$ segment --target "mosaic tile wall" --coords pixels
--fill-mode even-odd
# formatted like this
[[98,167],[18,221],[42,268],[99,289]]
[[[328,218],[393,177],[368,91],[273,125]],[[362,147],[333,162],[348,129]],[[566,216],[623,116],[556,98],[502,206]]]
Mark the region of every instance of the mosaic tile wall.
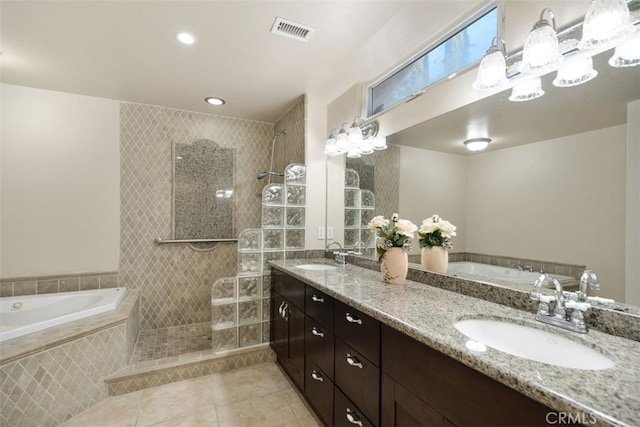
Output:
[[95,404],[106,396],[104,377],[126,366],[126,324],[116,326],[19,359],[0,366],[0,425],[13,426],[56,426]]
[[[287,165],[294,163],[305,164],[304,147],[304,96],[301,96],[298,100],[275,124],[275,134],[286,128],[287,133],[279,136],[276,141],[274,148],[273,171],[278,172],[283,172]],[[283,183],[283,177],[272,177],[271,183]]]
[[260,226],[261,190],[265,183],[256,179],[257,172],[268,169],[273,128],[273,124],[124,102],[121,106],[121,242],[119,280],[120,285],[142,290],[141,303],[141,329],[152,329],[198,323],[210,322],[210,288],[214,281],[221,277],[234,275],[237,257],[236,244],[219,244],[209,251],[197,251],[186,245],[155,245],[154,238],[171,238],[172,142],[185,143],[200,139],[214,140],[223,148],[234,148],[236,152],[236,168],[235,185],[236,207],[235,230]]

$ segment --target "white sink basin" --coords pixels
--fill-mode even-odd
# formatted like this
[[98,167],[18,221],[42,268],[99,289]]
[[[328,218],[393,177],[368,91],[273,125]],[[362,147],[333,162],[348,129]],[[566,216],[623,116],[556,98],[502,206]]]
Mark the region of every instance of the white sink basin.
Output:
[[612,367],[616,364],[609,358],[601,353],[589,347],[555,334],[539,329],[505,321],[482,319],[469,319],[456,322],[453,326],[473,341],[467,343],[467,347],[471,349],[481,351],[484,345],[509,354],[523,358],[561,367],[586,370],[604,370]]
[[298,265],[294,267],[297,268],[305,270],[326,271],[332,270],[336,270],[336,267],[331,265],[323,264],[301,264],[303,265]]

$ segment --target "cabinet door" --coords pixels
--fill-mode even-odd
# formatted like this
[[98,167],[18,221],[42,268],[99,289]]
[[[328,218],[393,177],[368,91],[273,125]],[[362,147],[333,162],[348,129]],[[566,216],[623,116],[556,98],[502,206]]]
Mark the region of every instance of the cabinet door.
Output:
[[392,379],[392,378],[382,373],[381,426],[414,427],[433,427],[452,426],[452,424],[445,424],[445,420],[443,416]]
[[288,322],[289,330],[288,354],[292,379],[298,385],[300,389],[304,389],[305,363],[305,357],[304,336],[305,332],[304,327],[305,323],[304,312],[290,303],[286,309],[285,318]]
[[372,427],[375,425],[366,418],[356,405],[355,405],[342,393],[338,387],[335,387],[334,392],[334,427]]
[[307,358],[306,363],[305,390],[305,396],[320,418],[326,426],[333,426],[334,385],[329,376],[318,367],[311,359]]
[[270,331],[270,345],[276,354],[277,358],[282,362],[288,360],[288,325],[282,314],[286,303],[283,297],[272,291],[271,302]]

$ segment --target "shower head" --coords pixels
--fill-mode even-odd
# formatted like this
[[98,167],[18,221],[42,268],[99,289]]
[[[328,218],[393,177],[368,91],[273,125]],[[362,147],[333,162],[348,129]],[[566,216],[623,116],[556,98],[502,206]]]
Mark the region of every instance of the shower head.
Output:
[[270,175],[277,176],[284,176],[284,173],[275,172],[271,171],[265,171],[263,172],[262,172],[257,175],[257,179],[260,180]]

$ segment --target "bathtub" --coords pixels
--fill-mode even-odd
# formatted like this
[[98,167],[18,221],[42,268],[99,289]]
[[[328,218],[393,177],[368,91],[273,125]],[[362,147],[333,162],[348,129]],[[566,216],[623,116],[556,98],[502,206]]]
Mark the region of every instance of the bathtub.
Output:
[[0,342],[15,338],[38,331],[97,314],[114,310],[126,295],[127,289],[123,287],[85,291],[68,292],[0,298]]
[[[521,271],[517,269],[486,264],[470,262],[451,262],[448,266],[447,274],[453,274],[460,273],[477,275],[499,280],[524,284],[532,284],[540,277],[541,273],[537,272]],[[574,277],[553,274],[551,276],[559,280],[562,284],[575,282]],[[550,282],[546,282],[546,287],[551,287],[553,286]]]

